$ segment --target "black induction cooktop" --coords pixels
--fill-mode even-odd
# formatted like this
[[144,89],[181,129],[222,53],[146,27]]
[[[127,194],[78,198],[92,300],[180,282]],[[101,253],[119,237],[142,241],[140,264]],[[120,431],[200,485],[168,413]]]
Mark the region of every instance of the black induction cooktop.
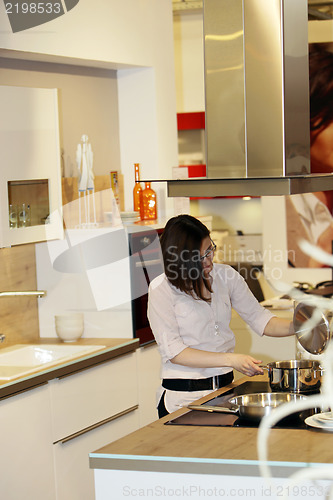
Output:
[[[257,428],[260,422],[255,422],[247,419],[241,418],[237,415],[219,412],[196,410],[191,409],[186,413],[176,418],[165,423],[165,425],[183,425],[229,427],[252,427]],[[246,394],[266,392],[272,392],[268,382],[248,381],[224,393],[220,396],[215,397],[200,406],[224,406],[231,397]],[[307,428],[304,422],[305,418],[315,412],[312,410],[306,410],[300,414],[294,415],[280,421],[275,427],[278,428]]]

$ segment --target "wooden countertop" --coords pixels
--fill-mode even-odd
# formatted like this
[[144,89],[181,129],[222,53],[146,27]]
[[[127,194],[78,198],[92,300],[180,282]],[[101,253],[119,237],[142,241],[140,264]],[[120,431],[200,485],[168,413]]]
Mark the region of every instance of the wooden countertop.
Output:
[[[246,464],[247,469],[258,460],[257,449],[257,428],[188,426],[180,425],[163,425],[168,421],[188,411],[187,409],[181,409],[130,434],[121,439],[111,443],[90,454],[90,467],[108,469],[179,471],[180,466],[182,472],[196,472],[196,466],[199,473],[216,473],[214,467],[218,467],[221,474],[221,463],[228,464]],[[333,463],[333,434],[310,429],[285,429],[277,428],[271,430],[269,438],[269,461],[275,461],[281,463],[289,463],[288,468],[294,464]],[[230,385],[213,393],[214,397],[250,379],[243,378]],[[199,400],[198,403],[202,403],[212,398],[212,394]],[[261,375],[260,379],[255,377],[250,380],[264,380]]]
[[[37,371],[31,374],[8,381],[0,380],[0,399],[12,396],[20,392],[31,389],[39,385],[46,383],[50,380],[57,378],[64,377],[93,366],[110,360],[122,355],[135,351],[139,346],[139,339],[115,338],[84,338],[72,343],[71,341],[70,345],[100,345],[102,349],[86,354],[77,357]],[[34,344],[43,345],[64,345],[58,338],[41,338],[37,341],[27,343],[26,345]]]

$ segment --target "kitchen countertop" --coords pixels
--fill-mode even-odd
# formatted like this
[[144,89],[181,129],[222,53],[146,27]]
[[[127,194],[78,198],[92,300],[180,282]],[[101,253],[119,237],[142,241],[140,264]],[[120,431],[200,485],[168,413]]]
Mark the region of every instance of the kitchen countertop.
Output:
[[[173,472],[208,474],[221,474],[221,464],[225,474],[235,474],[235,469],[249,475],[258,475],[257,434],[259,429],[251,427],[215,427],[172,425],[163,425],[168,421],[190,410],[181,409],[176,412],[152,423],[120,439],[105,446],[90,454],[90,467],[96,469]],[[289,477],[291,468],[300,468],[314,464],[333,464],[333,434],[310,429],[275,428],[271,430],[269,437],[269,463],[274,465],[275,473],[279,473],[281,477]],[[199,404],[207,401],[248,380],[264,380],[263,376],[250,378],[243,378],[199,400]]]
[[[122,355],[135,351],[139,346],[139,339],[113,338],[85,338],[69,344],[70,345],[100,345],[101,349],[75,358],[68,361],[60,362],[50,367],[43,368],[28,375],[14,379],[10,381],[0,381],[0,399],[12,396],[18,393],[46,383],[50,380],[70,375],[74,373],[115,358]],[[58,338],[40,338],[40,340],[25,344],[44,345],[65,345]]]

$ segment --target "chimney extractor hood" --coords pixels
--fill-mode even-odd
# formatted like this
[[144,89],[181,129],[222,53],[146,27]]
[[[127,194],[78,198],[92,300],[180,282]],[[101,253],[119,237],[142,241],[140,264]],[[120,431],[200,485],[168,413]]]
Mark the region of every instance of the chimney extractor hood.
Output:
[[206,154],[207,178],[168,181],[168,196],[239,196],[284,195],[333,189],[333,174],[312,175],[310,171],[310,133],[307,0],[204,0],[205,74],[206,114]]

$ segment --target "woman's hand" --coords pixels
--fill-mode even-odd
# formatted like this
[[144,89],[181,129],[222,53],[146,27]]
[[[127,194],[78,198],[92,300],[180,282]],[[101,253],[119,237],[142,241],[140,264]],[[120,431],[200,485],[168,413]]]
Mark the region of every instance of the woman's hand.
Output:
[[234,353],[224,353],[203,351],[187,347],[171,360],[170,362],[186,366],[203,368],[214,367],[230,367],[248,376],[252,376],[265,373],[259,366],[263,361],[256,359],[249,355]]
[[229,366],[242,373],[250,377],[256,375],[264,373],[262,369],[258,366],[263,362],[260,360],[258,360],[249,355],[240,354],[236,353],[226,353],[226,356],[230,357]]

